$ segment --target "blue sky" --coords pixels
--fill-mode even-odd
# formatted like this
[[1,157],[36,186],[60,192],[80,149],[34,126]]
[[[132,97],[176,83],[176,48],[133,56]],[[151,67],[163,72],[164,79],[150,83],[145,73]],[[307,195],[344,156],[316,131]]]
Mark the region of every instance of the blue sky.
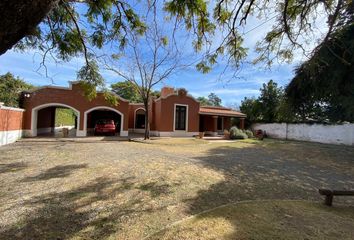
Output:
[[[262,84],[272,79],[282,86],[286,85],[291,79],[293,75],[293,65],[284,64],[275,66],[269,69],[265,69],[260,67],[250,65],[244,66],[238,75],[238,79],[231,79],[226,76],[234,73],[231,68],[221,80],[220,73],[224,68],[220,66],[216,66],[209,74],[203,74],[192,68],[186,70],[182,70],[172,76],[166,81],[156,88],[166,85],[176,87],[185,87],[194,97],[206,96],[211,92],[216,93],[223,101],[223,105],[239,104],[244,97],[258,96]],[[37,70],[40,66],[41,56],[33,51],[26,53],[21,53],[10,51],[0,57],[0,74],[10,72],[28,82],[38,86],[45,85],[49,85],[68,86],[68,81],[76,80],[76,73],[82,65],[81,59],[74,59],[68,63],[56,63],[52,61],[47,62],[48,73],[49,77],[46,77],[43,69]],[[108,84],[116,82],[116,78],[111,74],[102,72]]]
[[[169,79],[155,87],[158,89],[165,85],[172,86],[177,88],[182,87],[186,88],[194,97],[206,96],[211,92],[216,93],[222,100],[224,106],[239,105],[242,99],[246,97],[258,96],[262,84],[272,79],[281,86],[285,86],[293,78],[293,69],[300,61],[298,57],[295,62],[291,64],[277,64],[268,69],[261,66],[255,66],[251,64],[244,64],[238,74],[236,80],[229,77],[236,71],[230,67],[226,73],[220,78],[220,74],[224,68],[223,62],[220,62],[210,73],[206,74],[199,73],[195,68],[184,69],[169,77]],[[69,62],[57,62],[49,59],[46,63],[48,71],[48,78],[45,74],[44,67],[38,70],[41,60],[41,54],[33,50],[22,53],[11,50],[0,57],[0,74],[10,72],[37,86],[46,85],[68,86],[68,81],[76,80],[76,74],[84,62],[82,58],[74,58]],[[254,53],[253,49],[256,43],[270,28],[273,23],[271,21],[255,29],[261,23],[255,18],[251,18],[244,30],[244,32],[254,29],[245,35],[245,46],[249,48],[249,55],[254,57]],[[109,84],[122,80],[104,70],[102,73],[108,85]],[[191,50],[192,46],[186,46],[187,50]],[[249,56],[249,61],[253,59]]]

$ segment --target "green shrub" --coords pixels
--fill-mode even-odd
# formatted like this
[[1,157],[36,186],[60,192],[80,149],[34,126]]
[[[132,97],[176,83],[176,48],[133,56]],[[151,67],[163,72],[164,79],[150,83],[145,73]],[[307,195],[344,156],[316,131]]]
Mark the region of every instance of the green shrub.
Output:
[[235,126],[233,126],[230,130],[230,139],[246,139],[248,138],[247,134],[246,134],[241,130],[239,129]]
[[249,138],[253,138],[254,136],[252,131],[250,130],[245,130],[244,132],[248,137]]

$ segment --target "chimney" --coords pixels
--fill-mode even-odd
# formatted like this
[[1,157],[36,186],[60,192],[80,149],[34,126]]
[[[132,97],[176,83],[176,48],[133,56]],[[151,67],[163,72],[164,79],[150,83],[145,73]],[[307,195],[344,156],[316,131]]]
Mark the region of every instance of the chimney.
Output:
[[161,89],[161,97],[165,97],[169,95],[174,93],[175,91],[173,87],[166,87],[168,86],[164,87]]

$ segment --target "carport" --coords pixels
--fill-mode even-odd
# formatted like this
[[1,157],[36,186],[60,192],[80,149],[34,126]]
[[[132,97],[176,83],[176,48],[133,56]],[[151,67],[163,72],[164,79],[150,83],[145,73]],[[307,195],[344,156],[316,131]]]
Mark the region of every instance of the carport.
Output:
[[[77,131],[79,130],[78,125],[80,121],[80,112],[76,109],[72,107],[65,104],[57,103],[50,103],[46,104],[40,105],[32,109],[32,117],[31,121],[32,123],[33,135],[36,136],[42,135],[45,136],[56,136],[59,131],[64,127],[69,129],[70,136],[77,136]],[[64,108],[71,109],[75,114],[75,123],[70,126],[63,126],[61,127],[55,126],[56,112],[57,108]]]
[[88,137],[94,135],[94,127],[98,120],[113,120],[115,124],[116,128],[116,134],[118,134],[119,135],[122,130],[123,132],[123,127],[122,122],[123,124],[124,115],[120,112],[117,110],[113,108],[103,106],[99,106],[99,107],[92,108],[85,112],[85,125],[84,129],[86,132]]
[[38,88],[32,91],[24,92],[22,95],[23,108],[25,109],[24,118],[24,136],[34,137],[40,134],[49,134],[55,132],[55,109],[59,107],[72,109],[76,116],[74,130],[74,136],[81,137],[90,135],[97,120],[102,119],[109,119],[114,120],[117,128],[117,135],[122,136],[128,136],[128,116],[129,102],[126,100],[118,96],[118,104],[114,106],[105,100],[103,93],[98,92],[96,98],[92,100],[88,100],[84,95],[84,92],[81,87],[80,82],[70,82],[69,88],[54,86],[46,86]]

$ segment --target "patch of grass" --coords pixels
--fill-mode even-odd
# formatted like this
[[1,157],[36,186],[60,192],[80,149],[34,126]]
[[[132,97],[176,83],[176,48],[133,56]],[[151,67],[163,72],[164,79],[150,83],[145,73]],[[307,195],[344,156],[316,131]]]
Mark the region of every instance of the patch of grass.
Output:
[[55,119],[55,125],[56,127],[63,126],[74,126],[75,124],[75,114],[73,110],[65,108],[56,108]]
[[250,239],[256,240],[267,239],[354,239],[354,207],[334,207],[330,208],[322,204],[302,201],[257,201],[253,202],[246,202],[224,206],[188,219],[179,223],[152,236],[148,239],[163,239],[167,240],[174,239]]

